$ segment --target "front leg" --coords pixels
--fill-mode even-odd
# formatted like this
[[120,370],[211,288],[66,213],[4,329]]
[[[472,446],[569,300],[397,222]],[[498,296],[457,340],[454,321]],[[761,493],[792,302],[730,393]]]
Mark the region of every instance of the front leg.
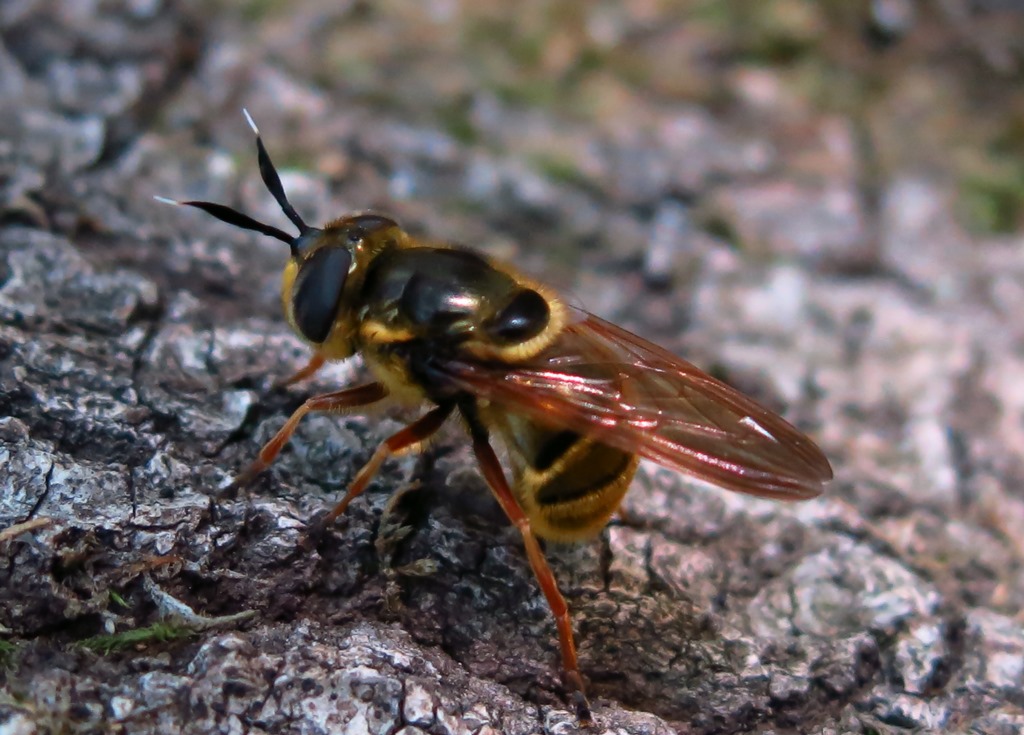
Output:
[[310,358],[306,365],[287,378],[279,380],[274,382],[273,387],[278,389],[287,387],[310,377],[320,370],[326,362],[326,357],[319,353],[314,353]]
[[370,458],[356,474],[346,493],[333,509],[311,527],[308,537],[304,542],[304,546],[311,548],[317,544],[325,532],[347,508],[351,502],[365,490],[385,460],[393,456],[400,456],[417,448],[438,431],[454,409],[454,405],[446,404],[437,406],[381,443]]
[[284,446],[290,439],[302,418],[311,412],[341,413],[378,402],[388,395],[385,387],[379,383],[371,383],[366,385],[312,397],[296,410],[284,425],[271,440],[264,445],[256,459],[225,488],[223,493],[227,494],[247,485],[274,461]]
[[399,456],[415,449],[437,432],[454,410],[454,405],[444,404],[434,408],[381,443],[367,462],[358,472],[345,495],[325,518],[323,522],[325,526],[334,522],[345,510],[351,501],[365,490],[385,460],[393,456]]

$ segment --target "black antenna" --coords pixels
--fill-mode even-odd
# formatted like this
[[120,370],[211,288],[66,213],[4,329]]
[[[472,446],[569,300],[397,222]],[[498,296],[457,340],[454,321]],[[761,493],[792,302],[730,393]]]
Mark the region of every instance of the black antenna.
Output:
[[302,219],[288,200],[278,173],[270,158],[262,140],[259,130],[251,116],[244,107],[243,113],[252,130],[256,135],[259,169],[264,183],[279,205],[284,213],[300,230],[300,235],[305,233],[310,229]]
[[227,223],[240,228],[256,231],[262,234],[276,238],[288,244],[294,255],[297,250],[295,243],[296,238],[274,226],[262,223],[226,205],[202,201],[180,201],[160,196],[153,196],[156,200],[166,204],[195,207]]
[[[293,257],[298,255],[298,238],[293,236],[274,226],[260,222],[245,214],[225,205],[203,201],[180,201],[160,196],[153,196],[156,200],[167,204],[189,206],[197,208],[220,220],[237,227],[255,231],[282,241],[288,244]],[[279,176],[262,141],[259,131],[248,111],[243,108],[243,113],[248,123],[256,135],[259,166],[262,180],[285,214],[300,229],[300,237],[313,230],[302,219],[287,199]]]

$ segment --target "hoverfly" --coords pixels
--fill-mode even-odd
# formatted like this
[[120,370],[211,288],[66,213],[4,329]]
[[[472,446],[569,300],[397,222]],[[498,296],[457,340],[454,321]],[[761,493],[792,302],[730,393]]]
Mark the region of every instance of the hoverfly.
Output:
[[[407,406],[429,406],[423,415],[382,442],[324,521],[331,524],[366,487],[386,458],[416,450],[455,414],[467,432],[482,474],[505,514],[521,533],[529,562],[556,620],[564,674],[581,722],[590,722],[568,609],[537,539],[572,541],[596,535],[617,509],[643,457],[730,490],[786,501],[816,497],[833,475],[827,458],[808,437],[771,411],[667,351],[593,315],[563,303],[551,289],[465,247],[421,244],[390,218],[377,214],[349,214],[318,227],[307,226],[288,200],[256,125],[244,112],[254,132],[261,179],[298,232],[295,236],[226,206],[204,201],[159,200],[195,207],[227,223],[281,240],[291,249],[280,292],[287,323],[312,349],[312,359],[285,384],[308,378],[327,362],[361,354],[375,381],[307,399],[231,485],[246,485],[273,462],[304,416],[312,412],[340,413],[388,400]],[[491,444],[495,436],[504,444],[511,464],[509,481]]]

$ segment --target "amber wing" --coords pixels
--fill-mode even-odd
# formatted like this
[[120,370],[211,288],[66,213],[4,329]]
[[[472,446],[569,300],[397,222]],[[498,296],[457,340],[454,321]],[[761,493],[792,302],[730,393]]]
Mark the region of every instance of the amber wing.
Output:
[[442,369],[456,385],[475,395],[525,415],[542,424],[570,429],[596,437],[605,443],[690,474],[727,489],[775,499],[796,500],[817,496],[833,474],[825,455],[807,436],[770,410],[667,351],[623,329],[583,311],[550,348],[529,362],[514,365],[480,362],[464,358],[444,362]]

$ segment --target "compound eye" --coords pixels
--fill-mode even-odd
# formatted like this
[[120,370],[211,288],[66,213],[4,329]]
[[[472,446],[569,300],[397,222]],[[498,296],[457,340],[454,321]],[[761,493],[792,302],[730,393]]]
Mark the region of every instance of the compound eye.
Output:
[[292,292],[292,302],[294,321],[302,335],[311,342],[321,343],[326,340],[335,321],[352,259],[352,255],[347,249],[339,247],[326,247],[316,251],[301,264]]
[[488,327],[488,331],[502,340],[511,343],[523,342],[542,332],[549,322],[550,310],[546,301],[539,293],[531,289],[524,289],[516,294],[513,298],[493,319]]

